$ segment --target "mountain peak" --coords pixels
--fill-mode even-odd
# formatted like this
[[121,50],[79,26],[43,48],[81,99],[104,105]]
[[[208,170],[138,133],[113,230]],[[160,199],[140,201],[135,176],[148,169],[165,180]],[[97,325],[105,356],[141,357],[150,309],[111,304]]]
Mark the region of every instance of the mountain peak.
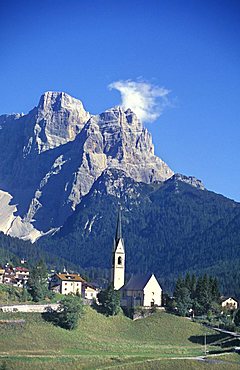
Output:
[[[111,108],[98,115],[91,115],[85,111],[81,101],[63,92],[47,91],[41,96],[39,104],[26,115],[20,118],[20,124],[14,117],[8,120],[9,130],[0,130],[0,146],[7,149],[0,152],[0,189],[6,189],[13,199],[14,204],[18,204],[17,211],[21,218],[41,231],[46,232],[50,229],[62,226],[66,219],[75,209],[105,170],[115,170],[119,173],[116,179],[112,172],[107,191],[120,194],[131,191],[130,185],[128,190],[122,186],[124,174],[120,176],[120,171],[135,182],[151,183],[157,181],[164,181],[173,175],[173,171],[158,157],[154,155],[154,147],[151,136],[131,109],[126,110],[120,106]],[[9,162],[9,158],[13,158],[13,164]],[[6,147],[6,142],[12,143]],[[3,121],[7,120],[4,116]]]
[[74,140],[76,136],[81,130],[90,117],[90,114],[85,110],[81,101],[72,97],[65,92],[47,91],[41,97],[37,109],[36,115],[34,118],[34,133],[39,153],[45,151]]
[[47,110],[52,108],[55,112],[56,111],[63,108],[68,109],[72,109],[76,107],[81,111],[86,112],[81,101],[75,98],[64,92],[50,91],[46,91],[48,92],[43,93],[40,99],[38,106],[39,109]]

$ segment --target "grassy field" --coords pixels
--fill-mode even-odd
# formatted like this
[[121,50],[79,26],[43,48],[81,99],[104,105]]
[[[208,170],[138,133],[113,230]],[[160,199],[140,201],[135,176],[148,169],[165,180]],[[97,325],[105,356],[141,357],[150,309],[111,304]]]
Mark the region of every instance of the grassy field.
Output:
[[[40,314],[19,314],[0,313],[0,320],[13,319],[23,319],[27,320],[22,326],[5,324],[0,325],[1,344],[0,349],[0,369],[56,369],[105,369],[109,368],[126,369],[187,369],[214,369],[218,370],[225,369],[240,369],[240,355],[225,355],[221,363],[219,357],[214,358],[217,362],[208,363],[189,359],[191,357],[202,356],[204,349],[204,338],[205,328],[189,320],[164,313],[157,313],[150,317],[141,320],[133,321],[123,316],[111,317],[107,318],[86,306],[84,316],[80,319],[78,328],[73,331],[67,331],[44,321]],[[213,342],[220,339],[220,334],[208,331],[208,341]],[[219,347],[208,347],[212,351],[220,351]]]

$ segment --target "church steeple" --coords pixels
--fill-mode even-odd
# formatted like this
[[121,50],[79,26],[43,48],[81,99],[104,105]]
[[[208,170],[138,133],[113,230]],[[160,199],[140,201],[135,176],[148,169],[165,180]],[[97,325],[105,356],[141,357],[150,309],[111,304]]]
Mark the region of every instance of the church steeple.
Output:
[[115,239],[116,245],[121,238],[122,240],[122,228],[121,213],[121,208],[119,208],[118,214],[117,225]]
[[117,225],[115,237],[113,247],[112,271],[112,282],[115,290],[117,290],[121,288],[124,284],[125,276],[125,260],[124,241],[122,235],[122,226],[121,213],[121,209],[119,209],[118,214]]

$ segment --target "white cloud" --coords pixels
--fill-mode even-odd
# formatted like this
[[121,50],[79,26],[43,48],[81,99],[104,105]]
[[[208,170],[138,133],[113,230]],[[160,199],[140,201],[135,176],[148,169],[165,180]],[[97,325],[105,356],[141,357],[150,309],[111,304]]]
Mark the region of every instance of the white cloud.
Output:
[[108,86],[110,90],[111,89],[115,89],[119,91],[121,95],[122,100],[121,105],[124,109],[130,108],[137,116],[141,121],[146,122],[152,122],[156,120],[161,114],[165,106],[167,106],[169,103],[167,95],[168,95],[170,91],[162,87],[156,86],[144,81],[121,80],[112,83]]

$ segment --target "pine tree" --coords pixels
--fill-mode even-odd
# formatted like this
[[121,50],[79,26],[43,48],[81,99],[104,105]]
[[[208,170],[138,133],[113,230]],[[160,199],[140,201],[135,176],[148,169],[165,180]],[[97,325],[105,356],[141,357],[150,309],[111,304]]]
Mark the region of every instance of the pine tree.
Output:
[[189,310],[192,306],[192,301],[190,295],[190,275],[189,275],[184,279],[181,278],[183,277],[179,277],[176,283],[176,285],[174,293],[174,297],[176,304],[177,309],[180,316],[186,316],[189,312]]
[[182,289],[184,286],[185,288],[185,284],[183,278],[180,276],[179,276],[176,283],[174,292],[174,296],[175,298],[178,294],[178,291]]
[[196,281],[197,283],[196,275],[194,274],[192,274],[191,279],[190,288],[191,294],[191,298],[194,299],[196,294]]
[[214,278],[210,278],[209,281],[212,298],[212,302],[213,301],[218,303],[220,298],[220,293],[218,283],[218,281],[216,277]]
[[48,292],[48,282],[47,277],[48,279],[48,274],[46,265],[43,260],[40,260],[38,264],[30,270],[30,276],[28,282],[28,291],[32,297],[33,301],[37,302],[45,298]]
[[236,326],[240,326],[240,309],[238,309],[238,310],[235,314],[234,318],[234,322]]
[[191,277],[189,272],[188,271],[185,277],[184,284],[187,289],[191,292]]

